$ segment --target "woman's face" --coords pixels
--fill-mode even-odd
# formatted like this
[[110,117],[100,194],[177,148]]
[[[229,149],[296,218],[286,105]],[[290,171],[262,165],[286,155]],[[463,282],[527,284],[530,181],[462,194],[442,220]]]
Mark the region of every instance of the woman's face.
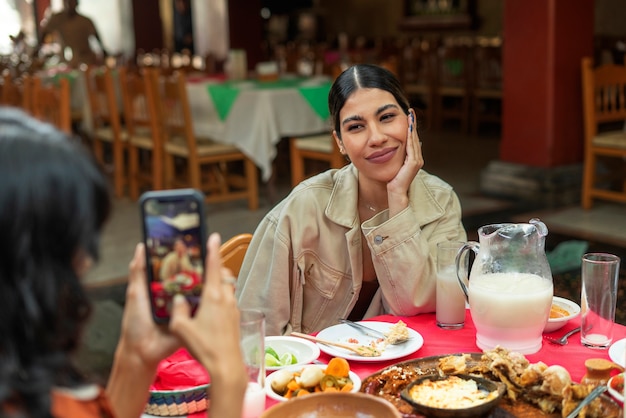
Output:
[[339,147],[343,147],[351,161],[359,171],[361,176],[380,182],[388,182],[396,176],[405,159],[408,124],[407,116],[403,111],[392,94],[384,90],[373,88],[357,89],[345,103],[339,114],[341,135],[341,142],[336,132],[333,133]]

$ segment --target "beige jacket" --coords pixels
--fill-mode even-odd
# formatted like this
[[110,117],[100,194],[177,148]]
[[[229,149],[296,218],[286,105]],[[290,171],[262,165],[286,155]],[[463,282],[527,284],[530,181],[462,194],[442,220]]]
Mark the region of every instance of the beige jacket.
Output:
[[266,335],[288,334],[293,331],[310,333],[319,331],[348,316],[356,302],[362,284],[362,264],[361,240],[364,235],[372,255],[379,287],[366,313],[365,318],[385,313],[408,316],[435,311],[436,271],[436,243],[446,240],[466,241],[466,233],[461,221],[461,207],[457,196],[450,185],[420,169],[409,190],[410,204],[406,209],[389,220],[387,209],[361,224],[358,215],[358,171],[350,164],[341,169],[327,171],[301,183],[281,202],[266,215],[257,228],[239,274],[236,293],[241,309],[259,309],[266,314]]

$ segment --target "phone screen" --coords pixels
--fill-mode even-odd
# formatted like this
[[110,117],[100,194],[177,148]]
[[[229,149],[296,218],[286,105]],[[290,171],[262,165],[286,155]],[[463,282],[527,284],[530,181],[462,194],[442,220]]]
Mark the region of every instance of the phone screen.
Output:
[[183,294],[195,312],[201,295],[206,243],[204,225],[203,198],[196,191],[188,190],[178,191],[146,192],[140,200],[143,224],[148,282],[153,314],[155,321],[165,323],[170,317],[172,300],[175,294]]

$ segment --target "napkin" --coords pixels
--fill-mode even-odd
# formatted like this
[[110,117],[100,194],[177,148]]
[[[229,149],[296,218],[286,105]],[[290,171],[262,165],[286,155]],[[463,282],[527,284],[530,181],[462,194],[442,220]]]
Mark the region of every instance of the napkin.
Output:
[[149,390],[181,390],[210,383],[210,378],[205,368],[197,361],[192,357],[186,349],[180,349],[159,363],[155,380]]

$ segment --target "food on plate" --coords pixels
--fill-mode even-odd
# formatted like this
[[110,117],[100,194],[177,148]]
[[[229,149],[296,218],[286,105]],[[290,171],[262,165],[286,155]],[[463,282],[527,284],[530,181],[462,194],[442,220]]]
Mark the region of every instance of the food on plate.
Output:
[[[563,391],[562,416],[565,417],[571,413],[578,405],[596,386],[592,384],[571,384]],[[606,408],[606,406],[597,398],[596,398],[579,412],[579,417],[606,417],[613,416]]]
[[613,389],[619,393],[624,393],[624,374],[620,374],[615,376],[610,380],[611,388]]
[[391,326],[388,331],[384,334],[385,336],[384,342],[387,344],[394,344],[400,341],[407,340],[409,337],[409,333],[407,325],[401,320]]
[[425,379],[418,384],[412,386],[408,391],[411,399],[428,407],[444,409],[460,409],[472,407],[488,402],[498,397],[498,390],[488,392],[479,388],[478,383],[474,380],[460,377],[453,375],[445,379]]
[[562,307],[557,305],[558,304],[553,303],[550,310],[549,318],[553,318],[551,319],[565,317],[570,315],[569,311]]
[[[569,372],[561,366],[556,365],[548,366],[542,362],[530,363],[523,354],[509,351],[500,347],[482,353],[462,354],[435,357],[401,363],[387,368],[363,380],[361,391],[383,397],[395,405],[405,417],[418,416],[410,405],[397,395],[419,377],[431,374],[453,375],[466,374],[504,383],[506,390],[504,398],[500,405],[501,409],[514,408],[518,405],[531,405],[549,416],[559,415],[566,416],[565,411],[572,405],[576,406],[589,390],[586,385],[572,382]],[[599,398],[593,401],[586,414],[587,418],[619,416],[620,408],[605,399]]]
[[282,369],[273,373],[273,379],[271,383],[272,390],[278,394],[286,398],[290,398],[302,396],[318,392],[350,392],[354,386],[352,381],[349,376],[350,367],[347,361],[342,358],[332,358],[326,367],[319,365],[308,365],[297,371]]
[[297,357],[292,353],[287,352],[280,355],[271,347],[267,347],[265,350],[265,365],[271,367],[283,366],[295,364],[298,362]]

